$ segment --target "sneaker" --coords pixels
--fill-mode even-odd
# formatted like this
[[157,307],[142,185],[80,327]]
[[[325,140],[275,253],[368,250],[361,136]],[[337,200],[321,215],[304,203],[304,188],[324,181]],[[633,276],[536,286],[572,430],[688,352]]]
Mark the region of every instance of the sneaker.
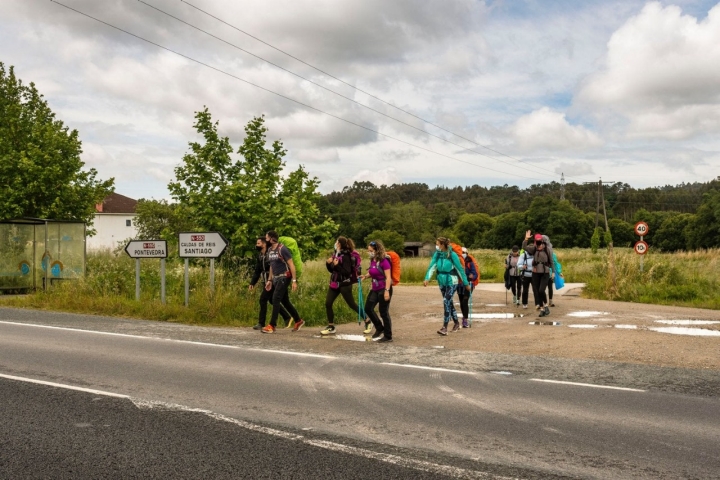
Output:
[[459,331],[461,327],[459,322],[455,322],[451,332],[453,333]]
[[302,329],[303,325],[304,327],[305,321],[301,319],[295,323],[292,331],[295,332],[299,331],[301,327]]
[[334,325],[328,325],[325,329],[321,330],[320,333],[322,335],[327,335],[334,334],[336,333],[336,329]]
[[367,322],[366,320],[365,325],[365,329],[363,330],[363,334],[370,334],[372,331],[373,326],[372,322]]
[[384,336],[378,340],[378,343],[385,343],[394,341],[391,339],[393,338],[384,337]]
[[522,306],[523,309],[527,309],[528,307],[528,305],[524,304]]
[[541,308],[541,306],[540,305],[536,305],[535,308],[536,310],[540,310]]
[[376,332],[372,335],[372,339],[374,340],[379,338],[384,335],[382,334],[384,333],[383,330],[376,330]]
[[543,311],[544,311],[546,316],[550,315],[550,311],[549,307],[546,306]]
[[551,307],[555,307],[554,301],[553,303],[552,300],[549,306]]
[[268,325],[261,329],[262,334],[263,333],[275,333],[276,329],[275,327],[271,325]]
[[463,318],[462,323],[462,328],[470,328],[470,325],[467,318]]
[[257,324],[253,326],[253,329],[256,330],[260,330],[264,328],[264,325],[258,324]]
[[513,295],[513,304],[517,304],[518,302],[517,296]]
[[444,326],[439,330],[436,332],[441,335],[446,336],[448,332],[447,333],[447,328],[448,327]]
[[287,323],[285,327],[286,329],[291,328],[294,326],[294,320],[292,319],[290,319]]

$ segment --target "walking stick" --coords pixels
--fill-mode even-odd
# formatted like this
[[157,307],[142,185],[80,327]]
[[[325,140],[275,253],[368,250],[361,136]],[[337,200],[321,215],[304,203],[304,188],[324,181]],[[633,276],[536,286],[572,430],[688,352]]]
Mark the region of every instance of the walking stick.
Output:
[[472,318],[472,314],[473,296],[474,290],[472,286],[471,287],[469,301],[469,313],[468,318],[469,326],[471,329],[473,323]]
[[360,325],[365,319],[364,305],[361,279],[358,279],[358,325]]

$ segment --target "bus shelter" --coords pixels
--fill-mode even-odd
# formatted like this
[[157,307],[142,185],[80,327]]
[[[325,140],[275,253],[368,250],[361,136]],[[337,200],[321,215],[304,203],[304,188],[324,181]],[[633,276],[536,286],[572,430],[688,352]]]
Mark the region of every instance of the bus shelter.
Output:
[[26,291],[37,289],[45,289],[59,281],[79,278],[85,276],[86,260],[85,242],[86,224],[77,222],[69,222],[46,219],[24,218],[22,219],[0,222],[0,291]]

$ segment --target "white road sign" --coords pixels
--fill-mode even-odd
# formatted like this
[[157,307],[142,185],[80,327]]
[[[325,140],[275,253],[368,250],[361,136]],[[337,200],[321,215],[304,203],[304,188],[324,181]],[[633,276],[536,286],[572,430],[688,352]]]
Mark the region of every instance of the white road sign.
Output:
[[639,236],[644,236],[648,235],[649,231],[649,227],[647,223],[640,221],[642,222],[637,222],[634,229],[635,230],[635,234]]
[[140,259],[143,258],[167,258],[167,242],[163,240],[137,240],[128,242],[125,248],[126,253],[132,258]]
[[645,255],[647,252],[649,247],[647,243],[644,241],[640,241],[635,244],[634,249],[637,254],[641,255]]
[[224,251],[228,244],[227,240],[219,232],[193,232],[189,233],[179,233],[179,256],[182,258],[218,258]]

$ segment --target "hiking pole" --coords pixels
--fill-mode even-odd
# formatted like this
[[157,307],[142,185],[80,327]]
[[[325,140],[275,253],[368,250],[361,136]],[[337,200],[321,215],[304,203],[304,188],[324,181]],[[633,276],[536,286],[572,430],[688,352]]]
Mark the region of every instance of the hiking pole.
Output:
[[358,326],[365,319],[364,308],[363,296],[361,279],[358,278]]
[[472,325],[472,314],[473,296],[474,290],[471,285],[471,287],[469,301],[469,307],[468,320],[469,326],[471,329]]

